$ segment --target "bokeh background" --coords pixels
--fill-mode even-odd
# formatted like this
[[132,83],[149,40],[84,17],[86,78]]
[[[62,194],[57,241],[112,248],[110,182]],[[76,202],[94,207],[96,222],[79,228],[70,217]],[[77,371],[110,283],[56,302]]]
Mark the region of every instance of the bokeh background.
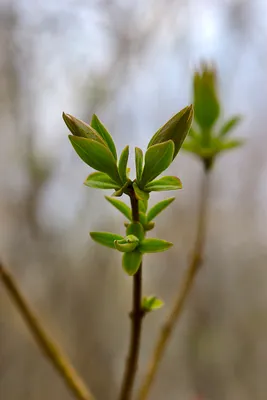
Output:
[[[88,121],[95,112],[113,134],[119,151],[127,144],[144,147],[152,134],[176,112],[192,101],[192,73],[202,60],[214,62],[218,68],[220,94],[223,105],[222,119],[238,113],[245,117],[233,136],[246,138],[246,146],[220,156],[211,178],[208,230],[204,264],[182,318],[174,333],[150,396],[154,400],[265,400],[267,391],[267,186],[266,182],[267,166],[267,75],[267,4],[265,0],[193,0],[189,1],[139,0],[57,0],[0,0],[0,136],[0,256],[13,272],[25,294],[49,330],[62,345],[98,399],[113,400],[117,396],[128,347],[129,321],[127,316],[131,301],[131,279],[122,272],[120,255],[89,241],[89,230],[105,230],[123,233],[123,219],[104,199],[103,192],[86,188],[81,184],[90,171],[75,154],[67,138],[67,129],[61,118],[62,110]],[[147,316],[144,326],[138,382],[144,371],[160,326],[175,297],[194,242],[202,165],[190,155],[180,153],[170,169],[171,173],[180,176],[184,186],[173,205],[158,218],[155,235],[176,242],[172,250],[164,254],[146,256],[144,271],[144,290],[146,294],[157,294],[165,300],[165,308]],[[0,395],[5,400],[39,400],[72,398],[50,364],[43,358],[4,289],[0,286]],[[152,196],[152,203],[163,197],[167,193]]]

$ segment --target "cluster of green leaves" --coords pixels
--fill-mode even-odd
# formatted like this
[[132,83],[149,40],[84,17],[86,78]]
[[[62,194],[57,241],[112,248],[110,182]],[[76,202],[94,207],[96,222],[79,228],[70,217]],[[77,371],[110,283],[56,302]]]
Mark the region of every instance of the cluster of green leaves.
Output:
[[[168,168],[178,153],[192,124],[193,116],[193,106],[188,106],[175,115],[152,136],[144,156],[141,149],[136,146],[135,151],[136,179],[131,180],[129,176],[128,160],[129,156],[129,146],[125,146],[118,160],[116,147],[110,134],[100,120],[93,114],[90,125],[68,114],[63,113],[63,118],[72,135],[68,135],[72,145],[79,157],[88,165],[97,171],[87,177],[84,184],[93,188],[114,190],[112,197],[105,196],[109,202],[127,218],[126,226],[126,236],[108,232],[90,232],[91,238],[98,243],[123,253],[122,262],[123,268],[128,275],[134,275],[141,265],[143,254],[161,252],[170,248],[172,243],[156,238],[146,238],[146,232],[154,228],[154,218],[174,201],[174,197],[161,201],[148,210],[148,201],[150,193],[154,191],[165,191],[181,189],[182,185],[180,179],[174,176],[157,177]],[[159,308],[163,302],[152,295],[143,299],[143,307],[144,313]],[[125,194],[135,198],[135,202],[138,206],[138,221],[133,219],[132,210],[127,204],[117,198]]]
[[101,244],[124,253],[122,261],[123,267],[126,273],[133,276],[138,270],[142,260],[142,255],[145,253],[151,253],[164,251],[168,249],[172,246],[172,243],[160,239],[152,238],[145,238],[145,232],[141,222],[131,222],[126,229],[126,236],[124,237],[113,233],[105,232],[91,232],[90,234],[92,239]]
[[229,138],[231,131],[237,126],[241,119],[241,116],[234,116],[217,127],[216,124],[220,116],[221,109],[217,85],[216,73],[215,69],[203,63],[201,70],[195,73],[193,83],[194,111],[195,117],[193,125],[190,130],[187,139],[183,145],[183,149],[196,155],[203,161],[207,169],[212,166],[215,158],[221,152],[238,147],[243,144],[243,140]]
[[90,125],[70,115],[63,113],[63,118],[72,135],[68,136],[75,150],[82,160],[94,169],[98,171],[89,175],[84,183],[90,187],[102,189],[115,189],[113,196],[121,196],[123,193],[128,194],[128,188],[133,186],[136,196],[140,200],[148,200],[150,192],[155,191],[175,190],[181,188],[181,183],[178,178],[170,176],[156,180],[154,179],[167,169],[179,151],[192,123],[193,113],[192,105],[183,109],[162,127],[157,131],[150,141],[144,158],[141,148],[135,147],[136,174],[136,178],[133,182],[129,177],[130,170],[127,166],[129,155],[129,145],[124,148],[119,159],[117,157],[117,152],[112,137],[96,115],[93,115]]
[[79,156],[84,162],[97,171],[89,175],[84,182],[88,187],[103,189],[115,189],[113,196],[118,197],[124,193],[129,195],[130,188],[134,190],[136,198],[141,201],[146,202],[149,197],[149,193],[153,191],[163,191],[181,189],[181,183],[178,177],[171,176],[166,176],[159,179],[155,179],[165,170],[167,169],[178,153],[189,130],[193,119],[193,108],[190,106],[184,108],[155,133],[148,145],[147,150],[144,157],[142,150],[136,147],[135,150],[136,172],[136,179],[132,180],[129,177],[129,169],[127,166],[129,155],[129,145],[124,148],[119,159],[118,159],[115,145],[111,136],[107,130],[95,114],[93,116],[90,125],[70,115],[63,113],[63,118],[72,135],[68,135],[72,145]]

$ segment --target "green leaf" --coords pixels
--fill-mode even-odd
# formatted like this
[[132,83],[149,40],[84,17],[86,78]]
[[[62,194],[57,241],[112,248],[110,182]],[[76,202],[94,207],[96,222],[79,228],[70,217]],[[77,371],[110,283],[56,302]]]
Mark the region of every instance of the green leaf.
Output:
[[138,270],[140,266],[142,261],[142,257],[141,253],[137,251],[135,251],[128,253],[124,253],[123,256],[122,260],[123,268],[128,275],[133,276]]
[[135,147],[135,155],[136,173],[136,179],[138,183],[141,179],[142,174],[143,170],[143,153],[141,149],[137,147]]
[[201,146],[200,142],[197,141],[193,139],[189,138],[183,143],[182,150],[184,150],[188,152],[197,153],[197,155]]
[[145,312],[149,312],[154,310],[162,308],[162,307],[164,304],[164,302],[160,299],[155,296],[150,296],[148,297],[144,297],[142,300],[142,308]]
[[193,119],[193,106],[191,105],[186,107],[179,112],[175,115],[162,127],[156,132],[148,144],[148,148],[156,144],[163,143],[167,141],[172,140],[174,144],[174,148],[173,159],[175,158],[178,153],[187,134],[191,126]]
[[230,140],[222,143],[217,147],[219,151],[230,150],[239,147],[243,145],[245,141],[241,139],[239,139],[234,140]]
[[222,137],[227,135],[233,129],[239,124],[242,118],[241,116],[235,116],[230,119],[225,123],[224,123],[219,132],[219,137]]
[[127,180],[127,166],[129,155],[129,146],[126,146],[123,150],[120,157],[118,167],[120,177],[123,183],[125,183]]
[[210,130],[218,118],[220,113],[220,107],[217,90],[216,73],[214,69],[210,67],[205,64],[203,64],[200,72],[196,72],[194,76],[193,84],[194,88],[194,100],[195,118],[198,124],[199,124],[203,131]]
[[108,232],[90,232],[90,235],[93,240],[98,243],[102,245],[110,248],[115,249],[115,244],[113,243],[117,240],[122,240],[123,238],[123,236]]
[[120,187],[117,183],[112,180],[108,175],[102,172],[94,172],[87,177],[84,183],[86,186],[94,188],[103,189],[119,189]]
[[171,242],[167,242],[167,241],[155,238],[150,238],[142,240],[138,249],[141,253],[152,253],[165,251],[169,249],[173,244]]
[[156,180],[155,180],[149,183],[145,186],[145,190],[150,191],[160,191],[177,190],[182,188],[182,184],[179,178],[172,176],[166,176]]
[[175,200],[175,197],[171,197],[173,198],[166,199],[159,202],[150,209],[147,215],[147,222],[149,222],[151,221],[160,213],[167,207]]
[[118,190],[113,193],[112,196],[119,197],[121,197],[124,192],[125,194],[127,187],[128,189],[128,186],[132,183],[130,179],[128,179],[126,183]]
[[68,128],[72,133],[74,136],[79,137],[85,138],[97,141],[105,146],[106,144],[102,138],[95,129],[94,129],[90,126],[84,122],[70,115],[63,112],[62,116]]
[[116,161],[117,159],[117,154],[115,145],[111,135],[110,134],[105,127],[98,118],[95,114],[93,114],[91,122],[91,126],[96,130],[103,139],[107,145],[113,155],[115,159]]
[[106,200],[110,203],[118,210],[129,220],[131,221],[132,219],[132,212],[130,208],[123,202],[113,197],[105,196]]
[[155,178],[168,168],[172,161],[174,152],[174,143],[169,140],[169,141],[159,144],[154,145],[148,148],[145,155],[145,164],[142,176],[141,183],[141,188],[145,186],[149,182]]
[[193,138],[193,139],[198,141],[201,140],[201,135],[197,132],[195,128],[191,127],[188,134],[188,139],[189,137]]
[[139,211],[146,213],[148,205],[148,201],[146,200],[138,200],[138,203]]
[[146,214],[142,212],[139,211],[139,217],[140,223],[144,226],[147,222]]
[[202,159],[213,157],[217,154],[217,146],[216,149],[211,147],[206,147],[199,144],[194,141],[186,141],[183,146],[183,150],[192,153],[196,155]]
[[129,235],[124,238],[125,239],[119,240],[115,240],[114,243],[115,246],[118,251],[126,253],[131,252],[139,245],[139,240],[136,236],[132,235]]
[[133,187],[135,194],[136,198],[139,200],[143,201],[147,201],[149,197],[149,193],[145,192],[144,191],[140,189],[136,183],[136,182],[133,183]]
[[134,222],[128,225],[126,232],[127,235],[132,235],[136,236],[141,242],[143,240],[145,235],[143,226],[142,225],[140,222]]
[[87,164],[93,168],[97,170],[105,173],[111,177],[115,181],[120,185],[122,184],[119,175],[115,159],[109,149],[103,145],[93,140],[83,138],[69,135],[69,138],[73,147],[81,159]]

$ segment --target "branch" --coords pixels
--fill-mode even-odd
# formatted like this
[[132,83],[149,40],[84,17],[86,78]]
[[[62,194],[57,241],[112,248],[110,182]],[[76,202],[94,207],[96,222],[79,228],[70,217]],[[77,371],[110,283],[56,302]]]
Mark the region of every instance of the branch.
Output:
[[71,391],[77,400],[94,400],[93,396],[89,391],[67,358],[59,347],[45,331],[37,317],[31,309],[12,276],[4,267],[0,261],[0,278],[8,294],[15,304],[33,336],[40,349],[59,373],[67,386]]
[[[133,302],[131,315],[131,334],[129,352],[126,364],[119,400],[126,400],[130,399],[133,387],[135,377],[138,365],[138,359],[140,347],[142,321],[144,314],[141,307],[142,293],[142,263],[133,278]],[[139,220],[138,201],[135,196],[134,192],[133,190],[130,194],[131,205],[132,209],[132,218],[134,222],[138,222]]]
[[149,366],[146,374],[137,396],[137,400],[145,400],[147,397],[166,347],[168,341],[176,324],[181,316],[185,302],[190,292],[194,282],[194,280],[202,261],[203,251],[206,233],[207,210],[209,183],[209,169],[205,169],[201,186],[201,194],[198,218],[197,231],[196,239],[191,260],[186,271],[181,287],[173,307],[162,328],[155,346]]

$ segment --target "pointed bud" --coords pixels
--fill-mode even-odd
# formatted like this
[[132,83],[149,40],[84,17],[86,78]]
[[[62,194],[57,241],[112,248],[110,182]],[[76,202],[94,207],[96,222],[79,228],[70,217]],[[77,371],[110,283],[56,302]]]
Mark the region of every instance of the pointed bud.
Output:
[[206,64],[202,64],[200,71],[196,71],[194,77],[193,86],[194,94],[194,98],[195,118],[197,122],[203,130],[209,130],[214,124],[218,118],[220,113],[220,107],[217,90],[217,81],[216,72],[214,68]]
[[80,120],[70,115],[63,112],[62,117],[68,128],[74,136],[76,136],[94,140],[106,146],[107,147],[105,142],[95,129],[91,127],[91,126]]
[[144,225],[144,229],[145,231],[149,231],[153,229],[155,225],[155,223],[153,222],[149,222]]
[[186,107],[179,112],[175,115],[163,126],[156,132],[148,144],[148,148],[156,144],[162,143],[171,140],[174,142],[175,147],[174,151],[173,158],[174,159],[178,153],[182,145],[191,126],[193,119],[193,106],[191,105]]

